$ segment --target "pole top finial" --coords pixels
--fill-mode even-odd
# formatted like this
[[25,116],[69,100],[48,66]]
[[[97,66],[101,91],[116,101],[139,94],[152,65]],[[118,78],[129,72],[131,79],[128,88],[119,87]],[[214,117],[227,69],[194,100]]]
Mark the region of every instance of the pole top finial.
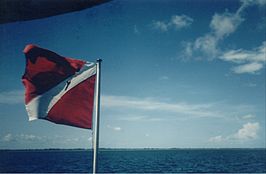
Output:
[[102,62],[102,59],[98,58],[100,59],[97,59],[97,62],[100,62],[98,63]]

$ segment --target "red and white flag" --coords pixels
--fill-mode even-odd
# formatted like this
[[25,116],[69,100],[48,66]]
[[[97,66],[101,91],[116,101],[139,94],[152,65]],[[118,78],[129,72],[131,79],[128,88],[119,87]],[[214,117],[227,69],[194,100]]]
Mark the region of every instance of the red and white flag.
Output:
[[26,65],[25,72],[22,78],[22,81],[25,87],[25,102],[27,111],[29,116],[29,120],[40,119],[44,119],[59,124],[63,124],[83,128],[92,129],[92,120],[94,100],[94,94],[96,70],[96,63],[91,63],[76,59],[63,57],[53,52],[34,45],[27,45],[24,50],[26,58]]

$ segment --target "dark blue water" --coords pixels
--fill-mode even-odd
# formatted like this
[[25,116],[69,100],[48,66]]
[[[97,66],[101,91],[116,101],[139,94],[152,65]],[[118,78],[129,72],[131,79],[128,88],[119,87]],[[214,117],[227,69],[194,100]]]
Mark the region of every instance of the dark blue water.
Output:
[[[204,149],[206,150],[199,149],[195,150],[181,149],[177,150],[101,150],[99,156],[99,172],[104,173],[156,173],[164,172],[173,173],[183,172],[181,173],[196,172],[223,173],[254,173],[258,172],[262,173],[266,173],[266,149]],[[85,150],[16,150],[14,151],[0,151],[0,172],[71,172],[92,172],[92,152]]]

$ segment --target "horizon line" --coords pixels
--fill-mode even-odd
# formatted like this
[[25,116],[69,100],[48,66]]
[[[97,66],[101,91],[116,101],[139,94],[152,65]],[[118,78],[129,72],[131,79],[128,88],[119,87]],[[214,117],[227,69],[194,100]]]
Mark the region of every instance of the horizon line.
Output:
[[[251,150],[252,149],[265,149],[266,151],[266,147],[220,147],[196,148],[149,148],[141,147],[137,148],[131,147],[133,148],[108,148],[102,147],[104,148],[98,148],[101,150],[220,150],[218,149],[222,150],[239,149],[239,150],[243,149],[243,150],[247,149]],[[36,150],[74,150],[94,150],[91,148],[32,148],[26,149],[20,148],[22,149],[0,149],[0,151],[25,150],[33,151]]]

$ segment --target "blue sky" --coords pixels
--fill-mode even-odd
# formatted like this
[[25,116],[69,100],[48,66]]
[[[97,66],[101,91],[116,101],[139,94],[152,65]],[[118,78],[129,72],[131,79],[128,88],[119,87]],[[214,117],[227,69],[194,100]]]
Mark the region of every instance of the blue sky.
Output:
[[198,148],[265,147],[265,79],[266,15],[266,0],[242,1],[174,1],[170,0],[164,1],[155,0],[137,1],[122,1],[117,0],[87,10],[41,19],[0,25],[1,40],[0,45],[1,58],[0,65],[0,119],[0,149],[29,148],[90,148],[92,131],[56,124],[41,120],[29,122],[23,101],[24,88],[21,82],[21,77],[24,71],[25,59],[22,50],[26,44],[33,43],[56,52],[64,56],[94,61],[98,58],[102,58],[102,79],[100,143],[100,147],[127,148],[152,147],[165,148],[173,147],[180,148]]

